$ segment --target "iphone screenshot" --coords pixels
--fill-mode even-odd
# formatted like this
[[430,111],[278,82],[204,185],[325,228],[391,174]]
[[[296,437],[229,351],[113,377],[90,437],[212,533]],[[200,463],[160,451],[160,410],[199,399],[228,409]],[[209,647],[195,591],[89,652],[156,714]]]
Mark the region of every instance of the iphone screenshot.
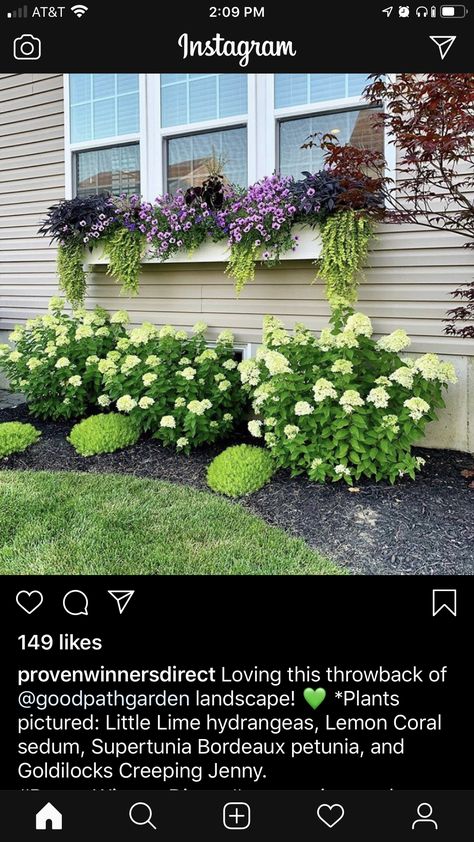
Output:
[[472,841],[474,804],[472,703],[474,604],[474,5],[303,2],[118,4],[103,0],[50,6],[0,0],[0,798],[2,838],[18,842],[245,840],[406,841],[420,839]]

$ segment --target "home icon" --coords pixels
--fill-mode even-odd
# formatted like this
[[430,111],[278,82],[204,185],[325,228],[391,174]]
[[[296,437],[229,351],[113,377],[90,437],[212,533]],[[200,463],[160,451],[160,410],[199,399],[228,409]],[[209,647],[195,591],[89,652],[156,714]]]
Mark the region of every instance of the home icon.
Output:
[[49,801],[36,815],[36,830],[62,830],[62,815]]

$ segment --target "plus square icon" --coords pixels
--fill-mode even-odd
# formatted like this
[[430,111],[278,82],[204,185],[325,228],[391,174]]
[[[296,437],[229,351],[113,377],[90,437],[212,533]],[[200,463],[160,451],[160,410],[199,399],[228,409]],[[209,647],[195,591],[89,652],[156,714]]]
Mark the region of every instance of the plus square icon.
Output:
[[250,827],[251,819],[251,815],[250,804],[243,802],[230,802],[225,804],[223,810],[223,820],[224,828],[230,830],[245,830]]

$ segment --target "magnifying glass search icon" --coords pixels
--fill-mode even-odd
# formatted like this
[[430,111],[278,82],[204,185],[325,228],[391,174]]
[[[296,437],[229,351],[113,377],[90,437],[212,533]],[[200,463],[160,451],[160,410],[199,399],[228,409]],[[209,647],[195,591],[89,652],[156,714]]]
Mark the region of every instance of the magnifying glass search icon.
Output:
[[138,826],[150,825],[155,831],[157,828],[152,821],[153,815],[152,808],[145,802],[135,802],[130,808],[129,813],[129,817],[132,823]]

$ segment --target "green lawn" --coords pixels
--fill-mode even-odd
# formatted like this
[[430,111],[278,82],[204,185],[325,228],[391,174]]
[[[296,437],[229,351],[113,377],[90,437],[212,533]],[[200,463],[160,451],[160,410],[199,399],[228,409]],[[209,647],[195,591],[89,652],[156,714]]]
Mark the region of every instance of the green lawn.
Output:
[[302,541],[290,537],[280,529],[270,526],[238,505],[230,503],[214,495],[160,481],[139,479],[127,476],[69,473],[0,471],[0,574],[335,574],[344,572],[312,550]]

